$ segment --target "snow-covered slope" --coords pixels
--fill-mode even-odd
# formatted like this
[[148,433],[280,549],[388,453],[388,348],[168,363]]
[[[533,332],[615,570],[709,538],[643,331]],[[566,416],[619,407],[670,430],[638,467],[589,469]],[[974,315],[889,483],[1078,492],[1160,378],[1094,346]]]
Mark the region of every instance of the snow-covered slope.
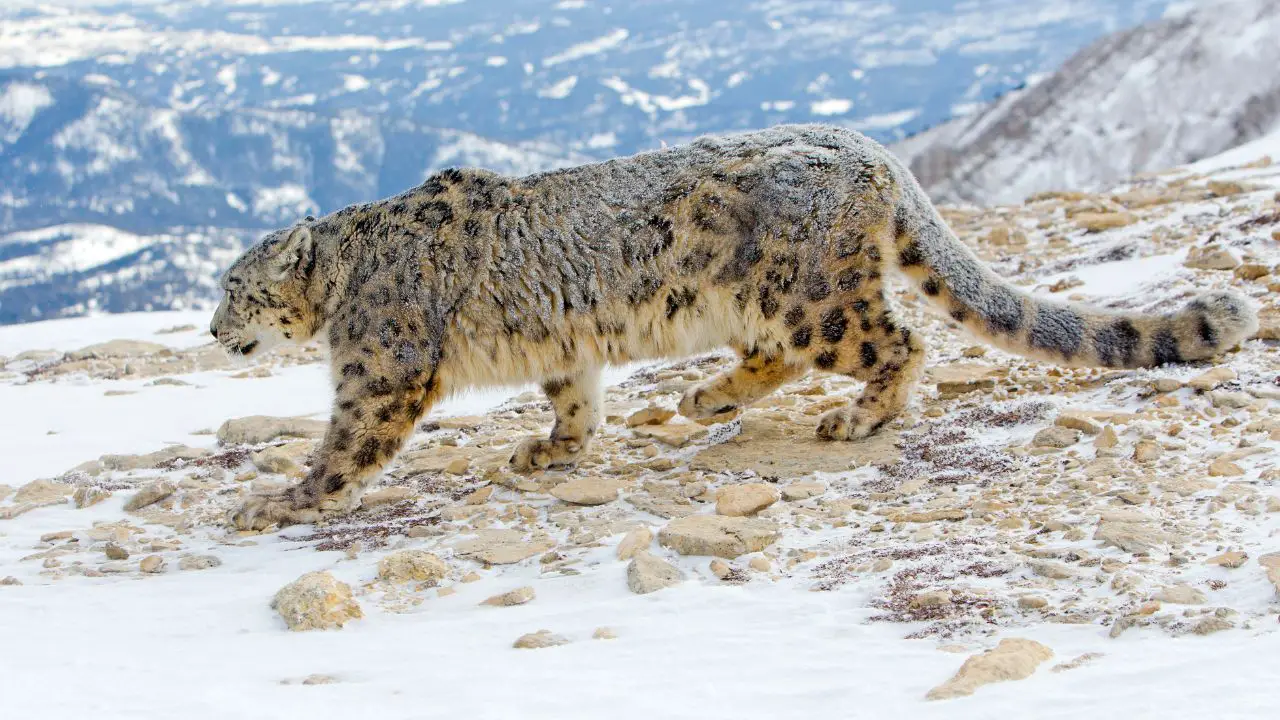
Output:
[[1075,55],[1056,73],[1028,88],[1006,96],[984,110],[917,135],[896,146],[935,199],[991,203],[1014,202],[1041,190],[1096,187],[1132,176],[1203,159],[1263,135],[1280,126],[1280,42],[1280,4],[1272,0],[1224,0],[1135,29],[1108,36]]

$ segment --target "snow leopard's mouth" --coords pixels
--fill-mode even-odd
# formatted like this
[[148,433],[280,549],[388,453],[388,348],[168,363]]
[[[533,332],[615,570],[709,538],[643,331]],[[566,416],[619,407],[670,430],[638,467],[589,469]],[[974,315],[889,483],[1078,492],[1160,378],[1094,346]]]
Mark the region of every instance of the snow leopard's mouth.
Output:
[[257,339],[237,348],[236,351],[243,356],[248,356],[252,351],[258,347],[259,343]]

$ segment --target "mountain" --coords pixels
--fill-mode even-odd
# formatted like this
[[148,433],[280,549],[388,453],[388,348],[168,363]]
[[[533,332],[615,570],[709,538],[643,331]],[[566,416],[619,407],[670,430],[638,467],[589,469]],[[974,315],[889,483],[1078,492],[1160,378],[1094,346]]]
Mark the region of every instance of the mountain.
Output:
[[1072,57],[1060,70],[1029,88],[1008,95],[981,111],[920,134],[894,146],[936,200],[988,203],[1018,202],[1032,193],[1069,187],[1095,187],[1147,172],[1201,160],[1280,128],[1280,42],[1280,3],[1270,0],[1233,0],[1215,3],[1157,22],[1107,36]]
[[[144,0],[5,0],[0,18],[0,323],[80,313],[89,307],[144,309],[208,304],[224,256],[273,226],[402,191],[446,165],[478,165],[518,174],[649,149],[704,134],[807,120],[856,126],[884,141],[896,140],[995,98],[1058,66],[1072,50],[1107,32],[1159,17],[1174,0],[908,0],[898,3],[779,0],[710,4],[696,0],[645,0],[627,3],[578,0]],[[109,263],[87,263],[105,252]]]

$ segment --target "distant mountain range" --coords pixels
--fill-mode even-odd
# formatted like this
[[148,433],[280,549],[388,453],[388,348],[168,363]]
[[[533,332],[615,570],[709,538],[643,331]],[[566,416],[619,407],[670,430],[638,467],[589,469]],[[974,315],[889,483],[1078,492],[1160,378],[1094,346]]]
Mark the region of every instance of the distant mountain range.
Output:
[[893,142],[1047,76],[1075,50],[1102,35],[1162,16],[1173,0],[925,0],[833,2],[814,0],[588,2],[584,0],[258,0],[114,3],[101,0],[6,1],[0,9],[0,324],[77,313],[94,308],[120,310],[192,306],[210,302],[217,271],[242,245],[269,227],[404,190],[443,166],[478,165],[509,173],[523,173],[681,142],[699,134],[806,121],[837,122]]
[[1007,95],[984,110],[917,135],[895,146],[935,200],[987,203],[1017,202],[1034,192],[1067,188],[1083,190],[1210,157],[1280,128],[1280,0],[1229,0],[1209,4],[1196,11],[1107,36],[1072,57],[1059,71],[1030,88]]

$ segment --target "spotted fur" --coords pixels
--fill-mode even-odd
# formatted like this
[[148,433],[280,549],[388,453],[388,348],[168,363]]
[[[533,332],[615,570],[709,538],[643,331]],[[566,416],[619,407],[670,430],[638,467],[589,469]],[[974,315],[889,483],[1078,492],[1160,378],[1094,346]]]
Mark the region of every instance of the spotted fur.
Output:
[[589,444],[601,418],[600,368],[651,358],[677,358],[730,345],[742,356],[739,366],[689,391],[679,405],[684,415],[701,418],[748,405],[814,367],[866,382],[858,400],[821,418],[817,435],[831,439],[864,438],[901,411],[924,364],[924,343],[897,317],[885,298],[884,273],[894,265],[918,282],[924,295],[958,321],[1006,349],[1074,364],[1130,366],[1205,358],[1237,343],[1254,328],[1253,311],[1233,294],[1212,294],[1167,317],[1121,315],[1034,299],[996,277],[953,236],[910,174],[881,146],[851,130],[817,126],[784,126],[518,179],[473,169],[447,169],[399,196],[343,210],[272,234],[237,261],[222,280],[226,291],[211,330],[231,353],[253,354],[272,343],[328,333],[336,397],[331,424],[308,477],[286,493],[252,498],[233,519],[241,528],[309,521],[353,506],[370,480],[395,455],[419,418],[446,394],[473,386],[541,382],[557,416],[550,436],[525,440],[512,455],[516,470],[573,465]]

